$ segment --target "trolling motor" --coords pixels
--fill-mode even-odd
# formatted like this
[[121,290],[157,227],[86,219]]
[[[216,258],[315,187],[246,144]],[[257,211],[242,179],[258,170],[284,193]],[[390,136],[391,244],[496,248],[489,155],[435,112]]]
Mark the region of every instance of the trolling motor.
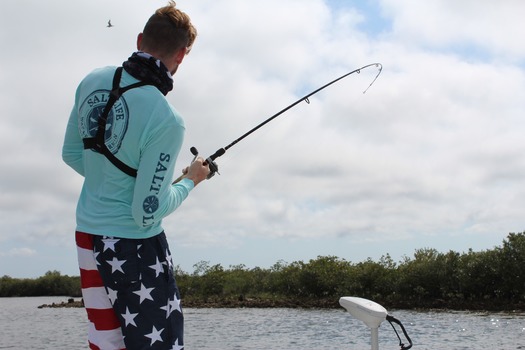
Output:
[[[340,305],[344,307],[352,316],[364,322],[371,330],[371,350],[379,350],[378,337],[378,329],[381,323],[386,320],[390,323],[399,340],[399,344],[402,350],[406,350],[411,348],[413,344],[404,327],[400,321],[388,314],[386,309],[379,304],[363,298],[355,297],[341,297],[339,301]],[[395,323],[399,325],[406,339],[409,343],[408,347],[404,345],[393,323]]]
[[[360,74],[361,71],[369,67],[374,67],[378,68],[377,74],[370,84],[363,92],[363,95],[370,88],[382,72],[382,63],[372,63],[356,69],[337,78],[308,94],[304,96],[267,119],[244,134],[226,146],[217,150],[216,152],[208,157],[205,162],[210,168],[210,173],[207,178],[209,179],[218,172],[218,167],[214,160],[225,154],[227,150],[252,133],[290,109],[302,102],[310,103],[309,97],[315,94],[338,81],[354,73]],[[197,158],[198,153],[197,149],[191,146],[190,151]],[[180,176],[175,182],[178,182],[184,176]]]

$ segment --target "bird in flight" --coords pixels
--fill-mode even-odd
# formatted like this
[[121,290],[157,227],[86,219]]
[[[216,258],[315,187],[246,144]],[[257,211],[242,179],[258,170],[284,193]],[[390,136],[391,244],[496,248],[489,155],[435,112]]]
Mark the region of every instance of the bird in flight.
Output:
[[107,26],[108,27],[113,27],[112,22],[111,24],[111,20],[109,20]]

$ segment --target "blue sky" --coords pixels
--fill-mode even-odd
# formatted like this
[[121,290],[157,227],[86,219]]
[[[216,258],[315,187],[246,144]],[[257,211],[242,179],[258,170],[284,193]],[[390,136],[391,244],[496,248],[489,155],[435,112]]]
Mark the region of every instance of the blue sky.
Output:
[[[286,0],[223,1],[180,0],[176,3],[191,16],[200,33],[194,47],[175,77],[175,88],[168,98],[184,116],[188,131],[176,169],[182,169],[192,158],[188,148],[195,146],[204,154],[211,154],[302,96],[349,71],[376,61],[383,64],[383,73],[366,94],[361,94],[378,72],[371,68],[341,81],[294,108],[230,149],[219,161],[222,174],[199,186],[181,208],[164,221],[175,262],[190,273],[199,260],[213,264],[269,267],[279,261],[307,261],[321,255],[333,255],[355,262],[390,254],[396,262],[426,246],[443,252],[493,249],[511,232],[525,231],[525,197],[525,118],[525,47],[518,38],[525,29],[521,16],[525,11],[525,2],[514,0],[495,2],[432,0],[426,1],[392,0],[360,1]],[[78,81],[94,67],[120,64],[134,51],[136,38],[150,14],[165,1],[60,1],[8,0],[0,2],[0,36],[6,50],[0,57],[1,168],[0,187],[0,276],[37,277],[52,269],[68,275],[78,275],[73,233],[75,228],[74,210],[82,179],[62,163],[60,155],[64,131]],[[105,28],[109,18],[115,27]]]

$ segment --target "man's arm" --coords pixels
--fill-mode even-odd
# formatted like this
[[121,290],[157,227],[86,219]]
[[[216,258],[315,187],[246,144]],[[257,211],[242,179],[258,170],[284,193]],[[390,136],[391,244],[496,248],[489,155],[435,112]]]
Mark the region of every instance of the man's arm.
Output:
[[66,129],[62,151],[62,157],[63,161],[81,175],[84,176],[83,151],[83,143],[79,133],[78,122],[78,116],[77,112],[76,107],[73,107]]
[[158,127],[149,137],[142,151],[133,196],[132,211],[133,217],[138,226],[143,227],[150,226],[158,222],[178,208],[194,187],[194,182],[186,180],[175,186],[171,185],[176,161],[182,145],[184,133],[184,127],[175,123],[168,126]]

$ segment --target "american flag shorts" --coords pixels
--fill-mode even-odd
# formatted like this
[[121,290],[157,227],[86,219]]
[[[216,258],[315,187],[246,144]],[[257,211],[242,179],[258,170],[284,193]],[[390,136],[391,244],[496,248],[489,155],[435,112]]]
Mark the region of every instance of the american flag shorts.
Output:
[[76,239],[83,300],[89,319],[88,341],[91,350],[178,349],[183,350],[183,315],[180,302],[180,296],[174,276],[171,255],[164,232],[149,239],[126,239],[76,232]]

